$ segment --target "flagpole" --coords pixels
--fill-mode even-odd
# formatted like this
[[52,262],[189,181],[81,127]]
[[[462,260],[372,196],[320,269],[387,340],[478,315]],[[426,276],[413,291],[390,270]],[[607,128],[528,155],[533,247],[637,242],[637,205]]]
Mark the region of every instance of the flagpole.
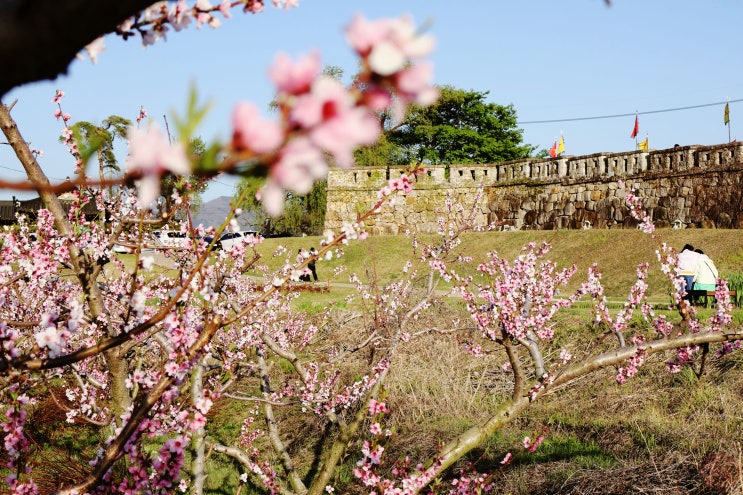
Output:
[[726,120],[727,120],[726,124],[728,128],[728,141],[730,144],[731,140],[731,130],[729,114],[729,96],[727,97],[726,106]]

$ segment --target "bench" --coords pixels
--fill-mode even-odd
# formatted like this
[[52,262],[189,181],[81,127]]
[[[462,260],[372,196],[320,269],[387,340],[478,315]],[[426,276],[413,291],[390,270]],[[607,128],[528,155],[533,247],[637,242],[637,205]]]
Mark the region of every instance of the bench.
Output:
[[[706,307],[710,307],[715,297],[716,293],[715,291],[697,290],[693,290],[689,292],[689,297],[691,302],[696,305],[703,305]],[[732,303],[734,304],[736,300],[737,296],[737,291],[733,290],[729,290],[728,294]]]

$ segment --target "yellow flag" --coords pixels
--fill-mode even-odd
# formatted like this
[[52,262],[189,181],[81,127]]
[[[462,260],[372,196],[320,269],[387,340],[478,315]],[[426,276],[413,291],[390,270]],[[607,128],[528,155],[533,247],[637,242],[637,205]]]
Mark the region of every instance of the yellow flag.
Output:
[[649,143],[649,139],[647,136],[646,139],[637,145],[639,150],[646,151],[648,150]]
[[724,123],[725,125],[729,124],[730,120],[729,113],[729,103],[726,103],[724,110]]
[[565,147],[564,142],[562,135],[561,134],[559,141],[557,152],[558,155],[564,152],[565,151]]

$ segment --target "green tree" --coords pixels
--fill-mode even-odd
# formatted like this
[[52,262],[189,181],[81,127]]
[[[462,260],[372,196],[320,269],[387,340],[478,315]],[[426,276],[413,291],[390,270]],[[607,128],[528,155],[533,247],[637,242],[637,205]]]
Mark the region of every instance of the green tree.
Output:
[[255,225],[263,225],[266,220],[266,215],[259,200],[256,199],[256,194],[265,182],[265,179],[257,176],[245,176],[238,182],[233,199],[244,197],[244,200],[237,206],[243,210],[243,216],[251,218]]
[[289,236],[295,236],[304,234],[313,235],[322,234],[327,203],[327,181],[316,182],[310,192],[303,196],[297,196],[288,192],[284,208],[284,212],[280,217],[267,219],[260,202],[256,198],[256,194],[265,182],[265,178],[253,177],[244,177],[237,185],[235,197],[240,197],[247,188],[245,198],[239,206],[243,211],[243,215],[248,216],[253,219],[253,224],[266,225],[266,235]]
[[85,162],[95,153],[98,160],[100,181],[104,180],[106,173],[112,174],[120,172],[114,151],[114,142],[115,138],[125,139],[128,127],[131,126],[131,121],[125,118],[116,115],[112,115],[102,121],[100,126],[86,121],[77,122],[71,127],[79,147],[81,157]]
[[[197,175],[182,176],[166,175],[161,180],[162,212],[170,211],[175,207],[173,193],[176,192],[182,197],[188,197],[189,208],[191,215],[196,215],[203,204],[202,196],[201,195],[208,185],[208,181],[204,178]],[[198,162],[208,150],[205,143],[202,138],[196,136],[189,138],[187,148],[188,153],[192,156],[194,161]],[[178,221],[185,219],[185,211],[178,210],[174,218]]]
[[388,137],[388,131],[384,131],[380,136],[379,140],[373,145],[360,148],[355,152],[355,162],[356,166],[377,166],[400,165],[410,163],[410,159],[405,152],[405,149],[397,143],[391,141]]
[[402,148],[407,162],[422,161],[437,164],[472,163],[493,163],[529,157],[537,148],[523,142],[523,131],[517,127],[517,116],[513,105],[501,105],[487,102],[488,91],[463,90],[448,85],[440,87],[441,96],[437,103],[428,107],[413,107],[401,124],[387,131],[387,139]]

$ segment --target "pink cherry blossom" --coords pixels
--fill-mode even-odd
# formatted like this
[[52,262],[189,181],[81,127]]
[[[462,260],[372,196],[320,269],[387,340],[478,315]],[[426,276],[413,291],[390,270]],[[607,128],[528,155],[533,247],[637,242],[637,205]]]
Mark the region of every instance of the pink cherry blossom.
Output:
[[410,17],[404,17],[396,19],[386,19],[370,22],[358,14],[346,31],[346,35],[349,42],[361,56],[367,58],[370,67],[375,73],[385,76],[389,76],[403,69],[408,60],[428,55],[434,46],[434,38],[429,35],[419,35]]
[[206,418],[201,412],[195,411],[193,419],[190,425],[190,429],[193,431],[203,428],[206,424]]
[[337,164],[342,167],[347,167],[353,165],[353,151],[361,146],[373,144],[381,134],[381,128],[378,120],[365,108],[355,108],[350,111],[327,121],[311,131],[310,136],[315,143],[326,151],[332,154]]
[[133,127],[129,129],[128,136],[130,151],[127,161],[127,172],[142,175],[139,187],[139,200],[144,205],[148,205],[157,198],[159,192],[160,176],[167,172],[182,175],[190,173],[190,164],[186,154],[185,149],[181,143],[169,144],[157,126],[153,126],[144,132]]
[[142,106],[141,105],[138,115],[136,119],[137,124],[138,124],[148,116],[146,109]]
[[316,145],[332,154],[340,166],[349,166],[353,161],[353,152],[357,147],[374,143],[381,132],[379,122],[369,111],[362,107],[357,107],[354,99],[341,83],[331,77],[321,77],[314,83],[310,92],[299,97],[291,113],[291,120],[302,127],[308,128],[310,137]]
[[399,72],[397,76],[397,87],[403,96],[407,97],[412,101],[419,105],[427,106],[435,103],[439,96],[439,91],[431,85],[433,74],[433,64],[429,62],[420,62]]
[[278,160],[271,169],[271,180],[277,186],[294,192],[300,195],[307,194],[311,189],[314,182],[327,176],[328,166],[321,150],[304,137],[298,137],[288,143],[282,150]]
[[268,120],[262,118],[257,107],[251,103],[243,102],[235,106],[232,117],[233,131],[232,146],[236,151],[249,150],[259,154],[266,153],[275,150],[283,140],[283,133],[279,126],[275,122]]
[[321,64],[319,55],[316,51],[311,54],[304,56],[295,63],[291,60],[289,56],[283,53],[279,53],[276,57],[273,65],[269,68],[268,73],[269,77],[276,85],[279,92],[296,95],[308,91],[316,77],[319,73]]
[[360,56],[364,57],[368,55],[374,46],[384,40],[388,32],[388,28],[387,21],[383,20],[377,21],[369,21],[362,14],[357,14],[349,26],[345,30],[347,40]]
[[177,0],[179,1],[172,5],[168,12],[168,21],[175,31],[179,31],[187,27],[190,23],[192,19],[191,14],[191,10],[186,4],[185,0]]

